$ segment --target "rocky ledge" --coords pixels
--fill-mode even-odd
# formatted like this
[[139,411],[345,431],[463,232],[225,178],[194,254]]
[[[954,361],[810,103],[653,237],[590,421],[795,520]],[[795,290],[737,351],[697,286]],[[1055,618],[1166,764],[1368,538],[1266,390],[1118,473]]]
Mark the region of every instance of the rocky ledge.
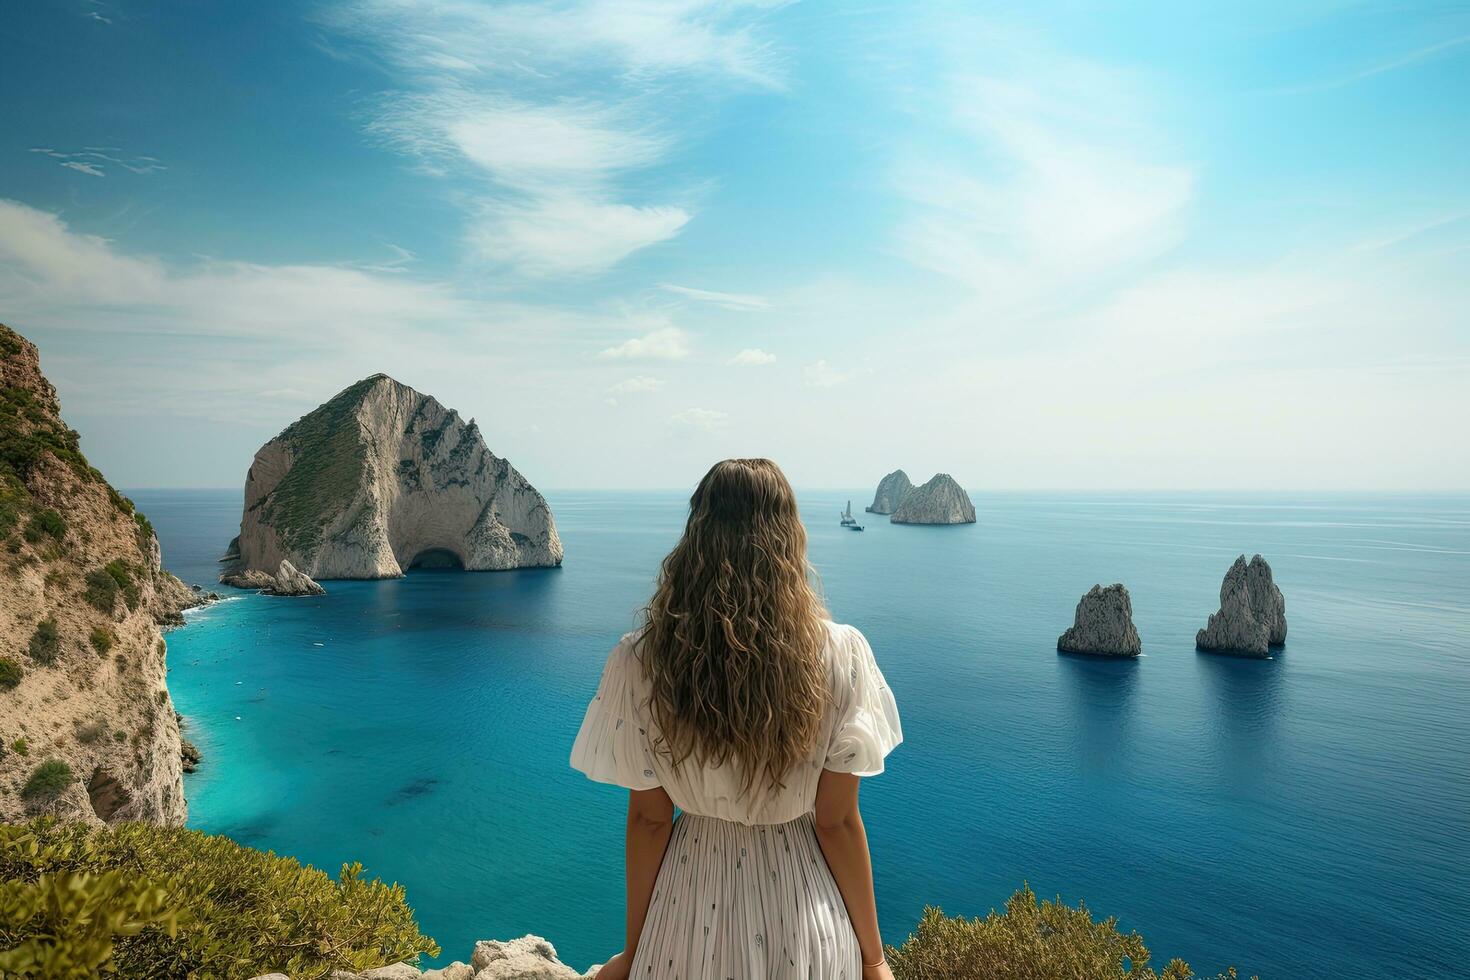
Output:
[[922,485],[909,490],[902,498],[890,519],[892,523],[909,524],[947,524],[974,523],[976,519],[976,510],[966,491],[949,474],[939,473]]
[[249,569],[242,571],[227,572],[220,577],[221,583],[238,588],[256,590],[268,595],[285,596],[325,595],[325,589],[310,577],[301,572],[287,560],[282,560],[274,575],[262,570]]
[[[480,941],[476,944],[469,964],[457,961],[445,967],[422,972],[408,963],[400,963],[359,973],[337,971],[331,974],[329,980],[588,980],[595,977],[600,967],[595,965],[585,975],[560,962],[550,941],[528,934],[520,939],[504,942],[493,940]],[[273,973],[254,978],[254,980],[295,980],[285,974]]]
[[1105,588],[1099,584],[1092,587],[1080,600],[1076,608],[1073,625],[1058,638],[1057,648],[1059,652],[1124,657],[1138,657],[1141,653],[1141,641],[1132,620],[1131,599],[1125,586],[1117,582]]
[[490,452],[473,420],[466,422],[434,399],[381,374],[356,383],[286,429],[257,452],[247,475],[240,535],[229,547],[224,575],[261,571],[276,578],[284,560],[312,579],[363,579],[397,577],[414,566],[459,567],[471,571],[560,565],[564,551],[545,498],[507,461]]
[[1271,647],[1284,645],[1287,631],[1284,596],[1274,582],[1270,565],[1257,553],[1248,563],[1243,553],[1235,561],[1225,575],[1220,591],[1220,610],[1209,616],[1206,627],[1197,632],[1196,648],[1203,651],[1258,657],[1269,657]]
[[887,474],[880,482],[875,493],[873,503],[864,509],[868,512],[883,515],[890,515],[896,510],[906,494],[914,488],[905,471],[900,469]]

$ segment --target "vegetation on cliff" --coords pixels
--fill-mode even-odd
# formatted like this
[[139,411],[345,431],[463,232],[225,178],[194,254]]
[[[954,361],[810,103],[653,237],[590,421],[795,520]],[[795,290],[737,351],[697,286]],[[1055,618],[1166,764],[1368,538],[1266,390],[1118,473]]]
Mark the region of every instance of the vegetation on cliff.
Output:
[[108,973],[147,978],[248,977],[273,970],[286,972],[295,980],[316,980],[336,970],[356,971],[439,953],[437,946],[420,932],[400,886],[361,878],[361,865],[344,866],[337,881],[292,859],[243,847],[226,838],[183,829],[128,823],[108,831],[43,819],[20,825],[0,825],[0,975],[66,980]]

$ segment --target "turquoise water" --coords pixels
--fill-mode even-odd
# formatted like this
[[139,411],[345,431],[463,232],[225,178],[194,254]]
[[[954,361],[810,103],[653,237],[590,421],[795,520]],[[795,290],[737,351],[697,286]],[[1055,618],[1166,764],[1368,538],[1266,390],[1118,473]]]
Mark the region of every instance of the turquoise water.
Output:
[[[1147,936],[1158,962],[1177,954],[1209,974],[1232,962],[1267,979],[1462,975],[1470,954],[1470,498],[1440,496],[976,495],[980,524],[953,528],[902,527],[871,518],[863,535],[839,529],[836,514],[851,492],[802,492],[812,551],[835,616],[865,629],[901,705],[907,741],[863,791],[885,938],[900,941],[928,903],[952,913],[983,914],[1027,880],[1040,893],[1086,903]],[[169,637],[170,685],[206,763],[187,783],[192,825],[334,869],[349,859],[405,884],[423,925],[452,958],[466,958],[474,939],[542,933],[579,969],[614,952],[621,940],[621,795],[570,772],[565,758],[609,646],[626,628],[683,521],[683,494],[565,492],[549,494],[568,554],[565,568],[507,573],[420,572],[392,582],[331,582],[325,598],[283,600],[251,595],[206,609]],[[1256,662],[1195,654],[1192,635],[1215,606],[1220,579],[1236,553],[1266,553],[1288,600],[1289,646],[1273,660]],[[206,583],[238,520],[238,493],[134,492],[160,533],[168,566],[187,580]],[[1120,580],[1130,587],[1146,657],[1123,663],[1057,656],[1053,644],[1088,586]]]

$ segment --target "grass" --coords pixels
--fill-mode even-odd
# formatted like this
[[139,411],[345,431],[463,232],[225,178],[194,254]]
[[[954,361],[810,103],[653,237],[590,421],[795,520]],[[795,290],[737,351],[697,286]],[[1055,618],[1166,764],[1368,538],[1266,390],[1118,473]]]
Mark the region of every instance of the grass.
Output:
[[375,377],[356,383],[288,428],[278,437],[290,443],[294,454],[292,465],[276,488],[259,506],[265,507],[265,517],[294,551],[310,552],[318,545],[324,525],[339,511],[344,499],[356,494],[364,464],[364,449],[354,415],[364,396],[379,379]]
[[29,642],[28,651],[31,658],[36,662],[43,665],[52,665],[56,660],[60,651],[60,639],[58,627],[54,618],[47,618],[38,624]]

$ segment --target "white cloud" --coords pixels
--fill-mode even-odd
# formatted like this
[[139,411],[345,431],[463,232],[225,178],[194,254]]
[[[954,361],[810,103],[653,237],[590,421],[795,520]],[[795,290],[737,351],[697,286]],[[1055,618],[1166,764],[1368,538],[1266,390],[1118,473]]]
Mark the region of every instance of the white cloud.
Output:
[[633,253],[676,236],[692,215],[679,207],[637,207],[625,204],[598,202],[584,197],[560,195],[533,199],[523,204],[489,204],[467,230],[466,243],[472,254],[486,261],[508,265],[534,276],[572,276],[602,272]]
[[610,359],[681,360],[690,354],[686,332],[674,326],[660,328],[600,351],[597,357]]
[[853,374],[838,369],[831,365],[825,360],[819,360],[803,367],[803,380],[805,385],[809,387],[833,387],[850,379]]
[[665,383],[662,379],[649,376],[636,376],[619,382],[609,387],[608,392],[613,395],[623,395],[655,391]]
[[[754,31],[765,2],[734,0],[586,0],[555,5],[487,4],[458,0],[357,0],[332,7],[323,19],[330,27],[364,42],[373,55],[393,68],[399,92],[382,99],[368,129],[389,145],[418,157],[430,173],[454,178],[454,193],[469,202],[465,239],[471,256],[532,277],[570,277],[601,273],[639,251],[675,237],[691,218],[689,192],[663,181],[651,200],[645,190],[635,198],[626,185],[669,161],[680,105],[706,94],[698,82],[778,88],[779,60]],[[571,100],[568,90],[586,93]]]
[[670,418],[671,423],[678,428],[687,430],[710,431],[723,427],[729,421],[729,415],[722,411],[699,408],[689,408],[674,414]]
[[775,355],[758,348],[747,348],[741,350],[726,363],[735,366],[756,366],[774,363],[777,359]]
[[1047,51],[1025,36],[974,37],[958,32],[984,53],[988,74],[969,69],[980,55],[967,43],[933,111],[968,148],[958,155],[915,146],[898,168],[896,187],[915,207],[898,229],[899,251],[913,263],[962,282],[993,307],[1052,298],[1064,289],[1088,284],[1139,259],[1156,256],[1179,239],[1194,187],[1193,170],[1176,162],[1161,137],[1147,124],[1153,110],[1146,89],[1118,70]]
[[80,161],[65,161],[60,164],[60,166],[88,175],[98,177],[104,177],[105,173],[96,165]]
[[659,288],[672,293],[734,311],[762,311],[770,308],[770,303],[766,298],[757,295],[722,292],[700,289],[666,283],[662,283]]

